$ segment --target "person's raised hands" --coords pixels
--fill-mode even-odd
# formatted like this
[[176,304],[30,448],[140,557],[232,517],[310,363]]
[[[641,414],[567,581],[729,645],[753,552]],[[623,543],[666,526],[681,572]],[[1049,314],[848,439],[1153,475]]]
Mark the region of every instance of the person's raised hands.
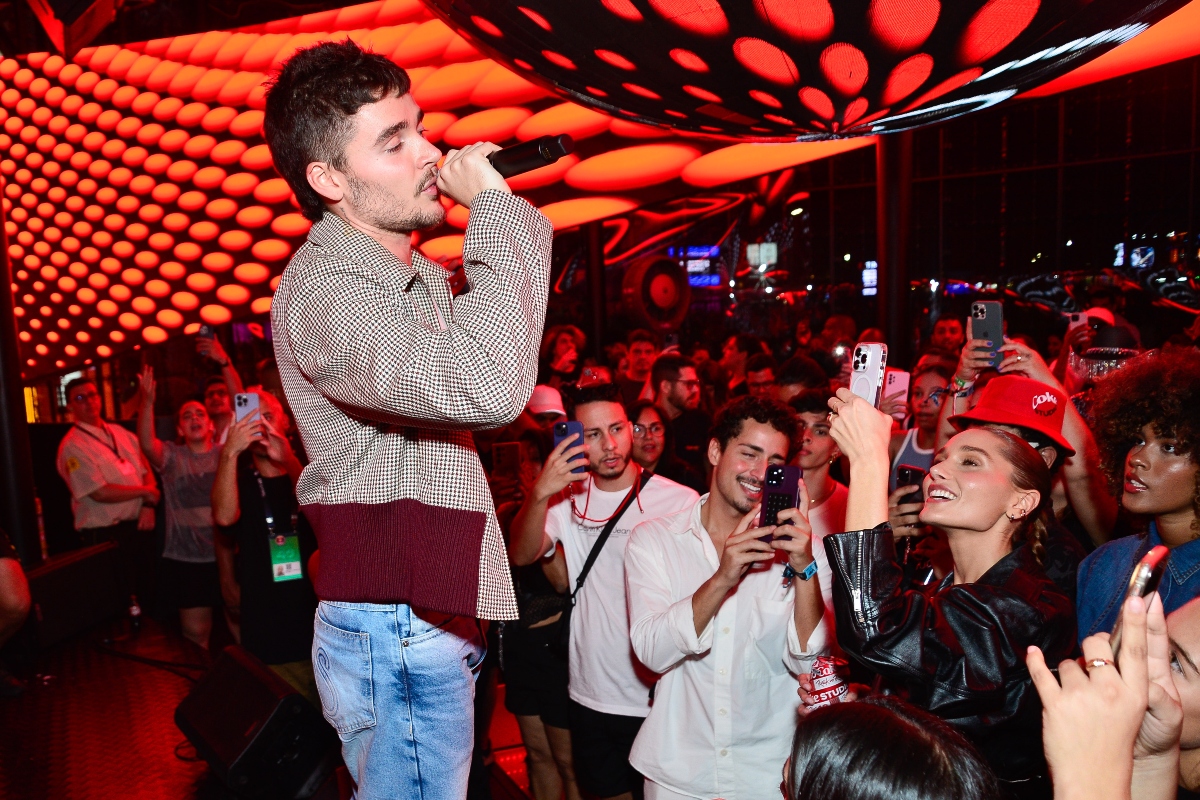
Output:
[[586,448],[583,444],[580,437],[576,434],[560,442],[551,453],[533,488],[533,496],[539,500],[547,500],[574,482],[582,481],[587,478],[587,470],[576,474],[573,470],[587,464],[586,460],[571,461],[575,456],[586,453]]
[[469,209],[476,196],[486,190],[492,189],[511,194],[511,189],[501,175],[491,164],[487,156],[501,149],[498,145],[488,142],[479,142],[457,150],[449,150],[439,170],[437,180],[438,190],[465,207]]
[[726,540],[720,558],[720,563],[715,577],[725,590],[732,590],[755,563],[774,561],[775,551],[773,540],[770,544],[761,540],[765,537],[772,536],[777,529],[776,527],[756,528],[761,506],[756,506],[743,517],[734,531]]
[[156,383],[153,372],[153,368],[146,364],[139,376],[139,390],[142,403],[148,403],[152,408],[154,404],[156,396]]
[[900,503],[901,499],[913,492],[920,492],[922,487],[914,485],[900,486],[889,495],[888,501],[889,521],[894,536],[901,537],[919,536],[925,532],[924,527],[919,520],[919,514],[924,506],[924,502]]
[[958,381],[963,384],[971,383],[975,381],[979,373],[992,367],[992,359],[995,353],[1002,343],[988,340],[974,338],[972,331],[972,319],[968,317],[966,323],[966,331],[967,341],[962,350],[955,376]]
[[1148,707],[1136,740],[1134,752],[1135,759],[1144,759],[1178,751],[1183,722],[1183,712],[1179,692],[1172,676],[1170,644],[1162,601],[1156,592],[1151,597],[1151,602],[1146,614],[1146,648],[1148,691]]
[[1134,748],[1145,719],[1149,702],[1149,680],[1146,603],[1142,597],[1128,598],[1122,609],[1122,638],[1119,670],[1106,634],[1091,636],[1083,641],[1083,666],[1070,659],[1059,664],[1059,680],[1055,679],[1038,647],[1030,647],[1027,656],[1028,670],[1043,704],[1043,735],[1046,757],[1051,769],[1057,800],[1130,798]]
[[808,518],[809,496],[804,481],[799,482],[799,507],[778,511],[777,518],[779,524],[774,531],[774,537],[769,544],[772,548],[786,552],[791,568],[798,573],[802,572],[813,562],[812,547],[812,529]]
[[236,457],[249,448],[251,444],[262,440],[264,433],[264,427],[262,421],[256,415],[230,425],[222,452],[230,457]]
[[1002,374],[1011,374],[1020,375],[1046,384],[1050,386],[1062,389],[1061,385],[1055,377],[1039,353],[1021,342],[1006,338],[1002,351],[1006,356],[997,369]]
[[831,409],[830,432],[842,453],[854,464],[858,460],[877,457],[881,454],[887,457],[892,427],[892,418],[876,409],[872,404],[854,394],[848,389],[842,388],[828,401]]

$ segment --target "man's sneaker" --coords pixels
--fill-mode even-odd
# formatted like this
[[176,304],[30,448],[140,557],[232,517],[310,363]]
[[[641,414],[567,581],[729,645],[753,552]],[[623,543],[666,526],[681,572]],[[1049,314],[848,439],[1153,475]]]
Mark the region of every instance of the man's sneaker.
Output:
[[24,693],[26,689],[26,684],[2,667],[0,667],[0,697],[16,697]]

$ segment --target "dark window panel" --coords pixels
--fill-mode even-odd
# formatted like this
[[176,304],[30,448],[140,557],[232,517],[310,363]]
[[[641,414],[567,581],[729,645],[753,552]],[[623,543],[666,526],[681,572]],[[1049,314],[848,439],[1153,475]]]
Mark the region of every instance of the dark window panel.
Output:
[[1121,161],[1068,167],[1064,171],[1063,236],[1073,242],[1072,247],[1064,249],[1064,266],[1069,269],[1091,268],[1096,269],[1112,265],[1113,246],[1122,241],[1125,222],[1124,194],[1125,190],[1124,165]]
[[940,150],[939,133],[940,125],[917,129],[914,133],[914,178],[934,177],[938,176]]
[[[860,263],[869,260],[877,260],[875,191],[873,187],[839,189],[834,192],[834,208],[836,224],[833,252],[838,281],[858,282],[861,278]],[[844,255],[849,253],[852,259],[845,261]]]
[[1000,221],[1001,179],[996,175],[987,175],[947,179],[944,186],[944,260],[947,277],[976,280],[983,275],[1000,275],[1002,246]]
[[1014,172],[1007,175],[1005,226],[1007,273],[1019,273],[1025,271],[1040,272],[1053,268],[1059,268],[1056,262],[1056,246],[1057,168]]
[[875,181],[875,148],[861,148],[835,156],[831,159],[833,180],[836,185],[869,183]]
[[1058,97],[1016,103],[1008,110],[1007,143],[1007,168],[1019,168],[1056,163],[1058,156]]
[[1126,111],[1129,98],[1129,80],[1125,77],[1083,88],[1067,94],[1065,115],[1066,119],[1064,153],[1065,160],[1069,162],[1124,156],[1126,150]]
[[1190,155],[1173,155],[1168,156],[1134,159],[1130,165],[1129,233],[1164,236],[1170,232],[1185,230],[1188,223],[1188,183]]
[[1132,154],[1151,153],[1184,149],[1190,146],[1191,133],[1190,129],[1192,82],[1192,62],[1186,61],[1168,65],[1131,76],[1132,122],[1130,148]]

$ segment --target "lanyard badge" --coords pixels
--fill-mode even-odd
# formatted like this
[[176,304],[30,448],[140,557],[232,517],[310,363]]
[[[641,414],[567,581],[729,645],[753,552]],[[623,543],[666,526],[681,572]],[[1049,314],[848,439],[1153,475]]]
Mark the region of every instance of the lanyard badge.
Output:
[[267,497],[261,475],[255,469],[255,475],[262,501],[265,521],[268,531],[272,578],[273,582],[281,582],[301,579],[303,575],[298,537],[295,532],[297,519],[294,513],[292,517],[291,534],[277,531],[275,518]]

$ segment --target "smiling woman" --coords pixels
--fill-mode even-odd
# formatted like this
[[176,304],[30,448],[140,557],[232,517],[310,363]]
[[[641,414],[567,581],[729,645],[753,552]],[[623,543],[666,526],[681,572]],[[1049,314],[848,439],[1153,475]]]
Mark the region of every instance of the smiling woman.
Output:
[[844,389],[829,403],[834,412],[829,432],[850,461],[851,478],[846,525],[855,530],[826,537],[824,545],[835,576],[833,591],[839,645],[856,660],[907,691],[911,701],[954,725],[974,743],[1015,797],[1041,797],[1049,787],[1042,751],[1038,699],[1023,661],[1027,647],[1034,645],[1052,652],[1046,659],[1055,664],[1074,649],[1074,614],[1069,600],[1046,575],[1041,564],[1044,553],[1044,515],[1050,506],[1050,472],[1041,456],[1023,440],[1005,431],[974,429],[956,435],[935,456],[924,486],[926,502],[919,519],[947,536],[954,569],[938,586],[905,590],[903,568],[894,561],[894,543],[887,517],[888,446],[892,419]]
[[1200,594],[1200,468],[1195,447],[1200,440],[1200,353],[1192,350],[1144,356],[1098,383],[1096,390],[1097,435],[1111,484],[1126,511],[1150,522],[1142,534],[1115,540],[1097,549],[1082,563],[1079,573],[1079,636],[1113,629],[1126,584],[1135,564],[1154,546],[1164,544],[1172,550],[1158,591],[1168,614]]

